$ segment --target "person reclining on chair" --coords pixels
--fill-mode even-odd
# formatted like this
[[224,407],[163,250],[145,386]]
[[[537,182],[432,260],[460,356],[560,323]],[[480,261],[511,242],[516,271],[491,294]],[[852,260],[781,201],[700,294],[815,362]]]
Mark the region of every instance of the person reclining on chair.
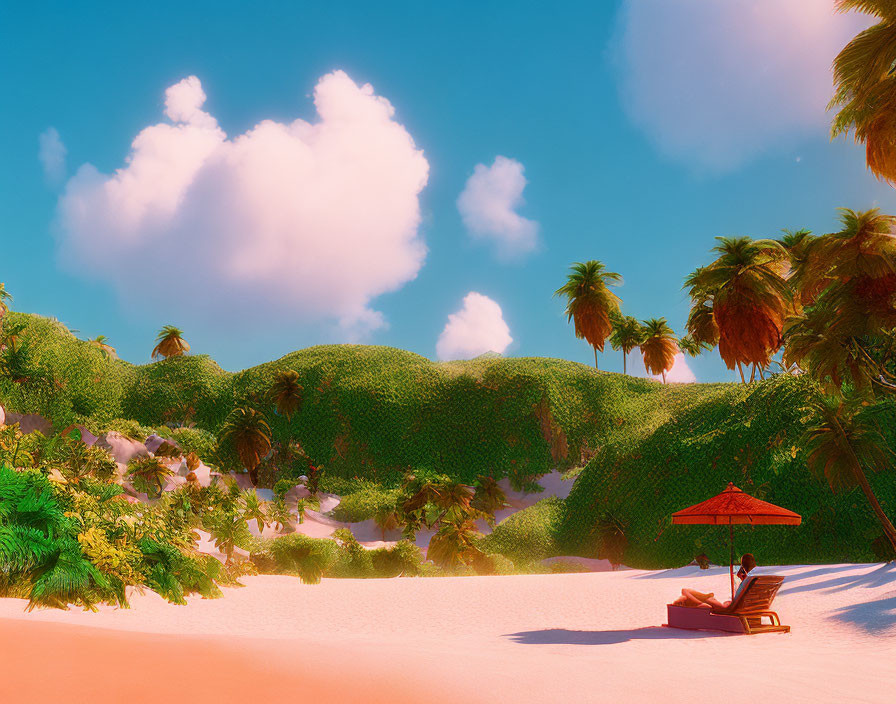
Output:
[[[733,602],[729,601],[721,602],[714,598],[714,593],[703,593],[685,587],[681,592],[681,596],[673,602],[673,605],[691,607],[710,607],[716,609],[725,609]],[[747,576],[758,574],[754,556],[750,553],[745,553],[741,560],[741,566],[736,576],[742,581],[735,592],[733,600],[735,601],[747,582]]]

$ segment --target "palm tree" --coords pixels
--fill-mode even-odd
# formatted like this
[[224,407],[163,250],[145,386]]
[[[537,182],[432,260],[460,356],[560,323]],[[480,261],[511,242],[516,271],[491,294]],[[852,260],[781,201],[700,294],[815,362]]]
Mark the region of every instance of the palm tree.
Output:
[[892,118],[896,104],[896,77],[893,72],[896,58],[896,12],[890,0],[836,0],[836,8],[842,12],[857,10],[879,18],[881,22],[861,32],[848,43],[833,61],[835,94],[827,108],[839,108],[832,125],[832,137],[854,131],[855,140],[866,146],[866,163],[877,178],[896,183],[896,123]]
[[190,348],[189,344],[182,338],[183,330],[171,325],[166,325],[161,329],[156,338],[157,344],[152,353],[152,358],[161,357],[166,358],[184,355]]
[[444,569],[453,570],[470,563],[474,559],[481,554],[481,550],[477,547],[476,543],[479,533],[472,518],[466,518],[453,521],[446,521],[431,539],[427,551],[427,558]]
[[768,365],[772,356],[780,347],[784,321],[791,308],[791,296],[784,277],[787,252],[779,242],[772,240],[753,240],[747,237],[718,237],[719,244],[712,250],[720,255],[713,263],[694,272],[686,281],[695,306],[689,320],[688,331],[694,339],[711,343],[711,330],[699,329],[707,327],[706,310],[711,307],[713,322],[718,330],[719,352],[729,369],[737,368],[745,384],[742,364],[752,364],[761,369]]
[[303,387],[298,383],[299,375],[295,370],[280,370],[276,375],[269,391],[270,397],[278,412],[286,416],[289,421],[292,414],[298,410],[301,405]]
[[9,309],[8,304],[9,301],[12,301],[13,297],[5,288],[5,284],[0,281],[0,320],[7,313]]
[[225,564],[231,564],[234,548],[241,544],[245,545],[251,537],[245,519],[239,511],[221,509],[215,512],[208,525],[217,549],[223,552],[226,558]]
[[304,522],[305,512],[310,509],[311,510],[320,511],[320,499],[316,496],[312,495],[308,497],[297,499],[297,520],[300,525]]
[[259,533],[261,534],[267,522],[267,516],[265,512],[263,503],[257,494],[255,490],[247,490],[242,494],[241,501],[241,512],[243,520],[250,522],[255,519]]
[[704,351],[712,349],[712,345],[704,341],[698,341],[693,336],[685,335],[678,340],[678,346],[680,351],[692,357],[697,357]]
[[838,283],[848,286],[851,292],[865,304],[868,314],[894,314],[892,298],[896,293],[896,237],[893,233],[896,222],[896,217],[879,213],[879,209],[856,211],[840,207],[841,231],[818,238],[813,242],[811,259],[801,277],[802,287],[815,291],[823,291],[833,283]]
[[494,478],[489,476],[479,476],[476,481],[475,486],[475,493],[470,505],[472,508],[485,514],[487,522],[493,527],[495,522],[495,512],[504,508],[507,506],[507,498],[505,492]]
[[381,532],[382,540],[385,541],[387,532],[396,530],[402,526],[401,516],[398,510],[393,505],[379,508],[374,516],[374,521]]
[[808,406],[810,422],[802,441],[808,452],[807,463],[813,472],[827,480],[833,491],[859,486],[864,494],[888,541],[896,553],[896,528],[884,512],[872,489],[865,472],[867,468],[877,471],[891,468],[892,459],[885,450],[886,442],[874,418],[874,414],[881,410],[881,406],[865,406],[859,397],[839,399],[820,395]]
[[799,283],[804,310],[788,319],[785,329],[785,365],[795,364],[808,373],[829,392],[840,393],[842,384],[849,380],[853,388],[873,394],[874,390],[896,391],[896,377],[888,367],[895,355],[893,332],[896,322],[896,309],[892,302],[896,292],[896,238],[892,233],[896,219],[879,213],[877,209],[861,212],[841,208],[842,231],[813,239],[808,256],[790,279]]
[[614,350],[623,350],[623,372],[627,374],[627,355],[633,350],[642,342],[644,333],[640,322],[635,318],[631,316],[627,316],[615,315],[611,321],[613,326],[609,339],[611,345]]
[[257,486],[257,468],[261,461],[271,450],[271,429],[263,414],[257,409],[246,406],[240,406],[233,410],[223,424],[221,435],[221,441],[230,442],[248,472],[253,485]]
[[612,331],[611,315],[619,310],[620,299],[610,290],[609,286],[621,284],[623,280],[619,274],[607,271],[601,262],[594,260],[583,263],[576,263],[572,265],[565,284],[554,293],[555,296],[565,296],[568,321],[574,321],[576,338],[583,338],[594,348],[595,365],[597,369],[597,351],[603,351],[605,341]]
[[99,349],[106,357],[117,358],[116,349],[107,343],[107,337],[104,335],[100,335],[89,341],[89,343]]
[[166,480],[173,475],[173,470],[163,463],[160,459],[150,455],[142,455],[134,458],[128,462],[126,474],[129,480],[148,492],[150,488],[158,487],[158,495],[162,494]]
[[645,367],[650,374],[662,376],[663,383],[666,384],[666,372],[674,366],[675,356],[678,352],[677,340],[673,330],[669,327],[665,318],[644,320],[644,338],[639,347],[643,356]]

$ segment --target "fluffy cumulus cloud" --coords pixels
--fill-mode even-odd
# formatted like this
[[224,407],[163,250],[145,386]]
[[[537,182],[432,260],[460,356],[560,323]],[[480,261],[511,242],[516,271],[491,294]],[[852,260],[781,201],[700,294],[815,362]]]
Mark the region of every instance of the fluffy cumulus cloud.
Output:
[[850,38],[871,22],[866,16],[835,14],[831,0],[687,0],[627,0],[621,10],[615,53],[620,69],[619,83],[624,103],[635,121],[667,155],[712,169],[731,169],[769,148],[791,144],[810,135],[826,135],[830,117],[824,110],[832,95],[831,61]]
[[47,182],[52,185],[59,185],[65,177],[67,150],[57,130],[52,126],[39,135],[38,141],[39,145],[38,154]]
[[[696,377],[687,362],[685,355],[680,352],[676,354],[673,367],[666,373],[666,381],[669,383],[693,383],[697,381]],[[657,380],[661,380],[663,376],[649,374],[644,367],[642,355],[636,349],[628,356],[628,370],[631,375]]]
[[474,238],[489,241],[495,244],[500,255],[507,257],[531,252],[537,245],[538,223],[520,216],[516,211],[524,202],[523,191],[527,183],[523,166],[519,161],[498,155],[491,166],[477,163],[457,201],[457,206],[466,227]]
[[493,300],[477,292],[470,292],[465,296],[461,309],[449,315],[447,323],[439,337],[436,348],[438,358],[442,360],[469,359],[487,352],[503,353],[513,341],[508,325],[504,320],[501,307]]
[[187,313],[236,315],[261,308],[284,315],[283,322],[303,318],[339,321],[350,337],[385,324],[370,302],[415,278],[427,254],[420,232],[419,194],[428,180],[428,162],[395,116],[392,105],[369,85],[358,85],[341,70],[322,76],[313,92],[317,118],[283,123],[265,119],[243,134],[228,136],[204,106],[206,97],[199,79],[192,75],[165,91],[165,122],[148,126],[135,137],[125,164],[109,175],[86,163],[67,183],[57,210],[62,257],[70,265],[112,281],[130,300],[171,300]]

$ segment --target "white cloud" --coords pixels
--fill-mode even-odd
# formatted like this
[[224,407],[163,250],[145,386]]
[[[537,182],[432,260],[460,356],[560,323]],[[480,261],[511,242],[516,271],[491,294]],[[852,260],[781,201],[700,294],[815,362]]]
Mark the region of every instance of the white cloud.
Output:
[[824,111],[833,93],[831,64],[838,51],[857,33],[872,22],[867,16],[835,14],[832,0],[685,0],[626,0],[621,12],[615,52],[620,68],[619,84],[623,100],[633,119],[667,155],[715,170],[734,168],[769,148],[797,143],[808,136],[826,137],[831,116]]
[[462,309],[449,315],[447,323],[439,337],[436,348],[438,358],[442,360],[457,359],[469,359],[487,352],[503,353],[513,341],[509,328],[504,320],[501,307],[492,299],[476,292],[470,292],[464,297]]
[[466,227],[474,238],[491,241],[497,246],[499,254],[506,257],[523,254],[532,251],[537,245],[538,224],[519,215],[515,210],[524,203],[522,194],[527,182],[521,162],[498,155],[491,166],[477,163],[457,201],[457,206]]
[[419,194],[428,180],[428,162],[404,127],[394,119],[394,107],[368,85],[358,86],[342,71],[323,75],[314,91],[317,120],[282,123],[266,119],[244,133],[230,138],[203,107],[206,97],[198,78],[192,75],[166,90],[165,115],[173,122],[150,125],[137,134],[124,165],[108,176],[87,163],[69,181],[59,203],[60,256],[74,267],[113,282],[129,302],[169,302],[199,321],[214,312],[240,319],[242,329],[276,312],[282,322],[300,319],[337,320],[347,337],[384,325],[384,319],[370,306],[371,300],[416,278],[427,254],[420,232]]
[[38,157],[42,165],[45,178],[50,185],[58,185],[65,178],[67,149],[62,141],[58,132],[54,127],[48,127],[38,138],[39,144]]
[[[697,381],[696,376],[690,368],[683,353],[678,352],[675,357],[673,367],[666,374],[666,381],[669,383],[693,383]],[[643,361],[643,356],[637,348],[629,355],[627,364],[629,374],[635,376],[657,380],[662,380],[662,375],[654,375],[647,373]]]

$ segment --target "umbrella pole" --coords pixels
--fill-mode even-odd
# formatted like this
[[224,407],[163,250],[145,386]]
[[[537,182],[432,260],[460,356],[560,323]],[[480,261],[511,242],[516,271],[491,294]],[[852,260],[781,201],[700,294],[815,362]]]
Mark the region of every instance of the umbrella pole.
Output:
[[734,554],[734,537],[733,524],[729,524],[730,559],[730,576],[731,598],[732,602],[734,598],[734,574],[733,570]]

